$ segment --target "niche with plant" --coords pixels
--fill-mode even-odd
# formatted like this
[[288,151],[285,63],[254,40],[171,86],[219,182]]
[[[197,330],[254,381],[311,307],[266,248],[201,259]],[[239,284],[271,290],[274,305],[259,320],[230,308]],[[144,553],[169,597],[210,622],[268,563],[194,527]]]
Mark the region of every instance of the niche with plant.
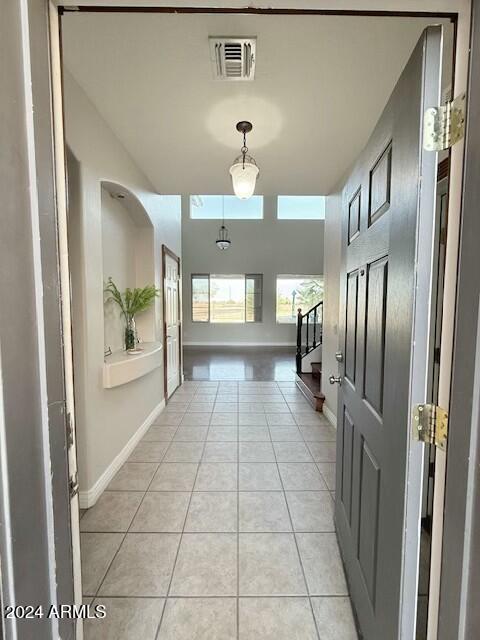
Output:
[[148,285],[142,288],[128,288],[122,293],[118,288],[111,277],[109,277],[105,288],[107,296],[105,303],[117,304],[125,321],[124,345],[127,352],[135,352],[138,348],[138,340],[135,321],[136,316],[151,307],[155,300],[160,294],[160,290],[153,285]]

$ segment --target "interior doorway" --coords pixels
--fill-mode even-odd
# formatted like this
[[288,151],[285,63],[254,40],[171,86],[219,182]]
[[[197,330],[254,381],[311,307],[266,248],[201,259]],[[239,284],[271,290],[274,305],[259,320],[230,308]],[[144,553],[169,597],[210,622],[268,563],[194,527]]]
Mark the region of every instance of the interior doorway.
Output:
[[[182,340],[181,333],[182,327],[179,297],[179,286],[180,260],[177,255],[168,249],[166,245],[162,245],[163,277],[163,306],[164,328],[163,339],[165,400],[169,400],[181,381],[181,346]],[[160,453],[164,446],[156,446],[156,456],[165,454],[166,450]],[[140,444],[145,445],[143,450],[144,457],[147,449],[153,445],[146,444],[152,440],[148,440]],[[141,457],[136,460],[141,463],[147,462]],[[164,424],[165,427],[179,427],[179,425],[172,425]],[[172,441],[175,436],[172,430]],[[292,418],[295,422],[295,414]],[[182,420],[187,417],[183,415]],[[157,426],[156,422],[152,423]]]
[[167,247],[162,244],[162,259],[164,279],[163,297],[164,341],[165,348],[164,355],[165,396],[167,400],[181,383],[182,346],[181,341],[181,313],[180,284],[181,263],[180,258]]

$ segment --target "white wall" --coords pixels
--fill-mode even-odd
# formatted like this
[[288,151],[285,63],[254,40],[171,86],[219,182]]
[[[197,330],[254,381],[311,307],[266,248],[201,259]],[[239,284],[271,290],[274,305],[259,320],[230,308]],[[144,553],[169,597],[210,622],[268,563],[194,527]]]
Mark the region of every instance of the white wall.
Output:
[[[136,236],[136,227],[128,211],[119,201],[114,199],[106,189],[102,187],[101,194],[102,233],[103,267],[103,279],[105,283],[110,276],[121,291],[128,287],[133,288],[136,283],[136,265],[135,246],[132,241]],[[110,347],[114,352],[123,348],[124,319],[117,304],[108,302],[104,308],[104,343],[106,348]]]
[[325,235],[326,240],[325,247],[324,274],[324,324],[322,353],[322,391],[325,396],[325,411],[332,420],[337,415],[337,385],[330,385],[327,378],[331,375],[338,375],[338,364],[335,358],[335,352],[339,349],[338,334],[341,255],[342,198],[341,189],[326,198]]
[[[183,327],[185,344],[225,344],[246,343],[294,345],[296,341],[296,324],[280,324],[276,322],[275,312],[276,296],[276,276],[280,274],[305,275],[323,275],[324,221],[277,221],[275,197],[264,196],[264,219],[245,221],[226,220],[233,246],[226,251],[220,251],[215,244],[221,220],[192,220],[189,216],[189,199],[185,195],[183,202],[182,246],[183,250]],[[263,323],[229,324],[192,323],[191,318],[191,273],[232,274],[263,273]]]
[[[91,489],[146,420],[160,408],[163,398],[163,371],[160,367],[143,377],[125,385],[111,389],[104,389],[102,378],[104,358],[104,260],[111,264],[115,261],[113,244],[104,256],[102,230],[102,182],[110,182],[122,185],[135,195],[149,220],[150,229],[139,229],[136,240],[136,284],[155,281],[157,288],[162,284],[161,245],[165,242],[176,254],[181,255],[181,223],[180,196],[158,196],[109,128],[85,93],[67,72],[65,78],[65,109],[67,142],[71,151],[69,166],[70,178],[69,235],[73,296],[73,326],[79,477],[81,495]],[[149,325],[144,327],[145,339],[162,340],[161,300],[151,313]],[[120,211],[110,203],[103,209],[107,219]],[[117,233],[118,251],[125,249]],[[137,256],[150,255],[150,260],[142,262]],[[140,321],[139,330],[142,337],[142,325]]]

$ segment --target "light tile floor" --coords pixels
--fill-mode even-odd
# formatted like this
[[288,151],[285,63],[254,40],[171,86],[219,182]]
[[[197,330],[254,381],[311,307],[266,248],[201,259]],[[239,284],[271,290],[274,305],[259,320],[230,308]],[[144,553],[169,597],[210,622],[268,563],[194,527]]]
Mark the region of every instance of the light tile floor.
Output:
[[357,640],[356,633],[334,528],[333,495],[335,484],[335,432],[322,415],[313,411],[292,382],[218,382],[186,382],[176,393],[94,507],[82,514],[81,525],[84,601],[107,605],[106,619],[85,621],[85,640]]

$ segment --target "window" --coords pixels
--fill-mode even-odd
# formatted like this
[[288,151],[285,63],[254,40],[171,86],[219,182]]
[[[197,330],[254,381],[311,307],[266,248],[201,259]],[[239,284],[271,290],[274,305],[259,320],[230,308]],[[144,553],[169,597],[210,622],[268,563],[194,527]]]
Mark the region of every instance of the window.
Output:
[[277,201],[277,218],[280,220],[325,220],[325,196],[278,196]]
[[244,220],[263,219],[263,196],[253,196],[247,200],[241,200],[233,195],[192,195],[190,198],[190,219],[222,219],[223,207],[224,209],[225,219]]
[[276,318],[278,323],[295,323],[296,321],[298,308],[301,308],[304,313],[323,300],[323,276],[282,275],[277,277]]
[[262,322],[263,275],[259,274],[223,275],[193,274],[192,279],[192,322],[234,323]]

